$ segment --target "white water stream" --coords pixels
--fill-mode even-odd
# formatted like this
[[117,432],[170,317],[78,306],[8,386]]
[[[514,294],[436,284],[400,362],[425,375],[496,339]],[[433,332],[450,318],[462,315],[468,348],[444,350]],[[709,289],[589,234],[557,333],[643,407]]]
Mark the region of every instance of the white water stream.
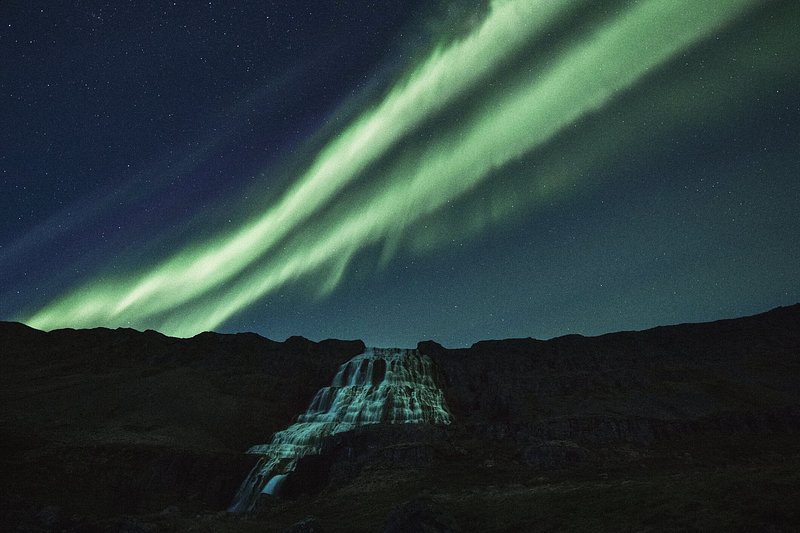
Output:
[[370,348],[341,366],[330,386],[319,389],[305,413],[300,415],[294,424],[274,434],[270,443],[253,446],[247,452],[262,456],[241,486],[230,508],[229,512],[246,512],[252,510],[261,494],[278,494],[287,475],[295,469],[298,459],[304,456],[319,453],[324,438],[368,424],[449,424],[452,418],[446,406],[443,394],[434,381],[434,368],[431,359],[415,350]]

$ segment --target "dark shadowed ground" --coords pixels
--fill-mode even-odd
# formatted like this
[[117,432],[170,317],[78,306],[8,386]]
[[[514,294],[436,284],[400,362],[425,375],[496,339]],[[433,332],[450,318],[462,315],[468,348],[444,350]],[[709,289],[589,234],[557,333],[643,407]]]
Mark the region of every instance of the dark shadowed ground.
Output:
[[0,472],[0,527],[13,531],[280,531],[313,515],[305,531],[397,531],[410,524],[435,524],[439,531],[675,531],[796,531],[800,521],[800,305],[748,318],[590,337],[570,336],[547,341],[527,339],[479,342],[468,349],[448,350],[432,342],[420,343],[419,349],[433,358],[455,422],[449,427],[375,426],[331,437],[320,455],[300,462],[288,499],[265,499],[257,515],[244,518],[223,513],[254,460],[241,452],[294,421],[318,388],[329,383],[338,365],[364,349],[359,341],[312,342],[297,337],[280,344],[252,334],[227,335],[207,334],[184,340],[130,330],[65,330],[43,333],[15,323],[0,323]]

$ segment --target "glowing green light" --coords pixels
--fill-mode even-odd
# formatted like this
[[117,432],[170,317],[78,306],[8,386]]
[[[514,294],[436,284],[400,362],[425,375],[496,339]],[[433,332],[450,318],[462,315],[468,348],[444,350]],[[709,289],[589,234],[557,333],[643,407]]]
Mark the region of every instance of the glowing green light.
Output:
[[[306,171],[276,204],[233,234],[221,235],[200,247],[185,250],[134,279],[93,283],[35,313],[27,322],[38,328],[128,324],[159,329],[179,336],[213,328],[282,285],[312,274],[319,277],[322,291],[330,291],[339,283],[351,258],[361,249],[399,237],[417,222],[491,178],[496,170],[547,143],[563,130],[609,102],[681,52],[726,25],[759,2],[752,0],[719,0],[699,3],[695,0],[645,1],[633,6],[566,49],[556,51],[543,69],[519,73],[521,84],[489,93],[473,112],[451,124],[427,146],[397,155],[391,149],[462,96],[469,93],[549,28],[558,16],[581,2],[536,2],[529,0],[496,1],[484,22],[463,40],[436,51],[372,109],[361,116],[322,149]],[[323,223],[314,220],[339,194],[372,178],[366,172],[374,162],[382,162],[382,185],[356,206],[329,209]],[[510,208],[500,203],[497,216],[503,216]]]

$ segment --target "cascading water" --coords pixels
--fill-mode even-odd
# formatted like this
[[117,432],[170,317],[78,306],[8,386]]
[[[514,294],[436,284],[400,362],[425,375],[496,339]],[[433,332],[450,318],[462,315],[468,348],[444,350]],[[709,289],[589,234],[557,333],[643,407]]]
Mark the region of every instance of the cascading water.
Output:
[[330,385],[319,390],[305,413],[299,416],[297,422],[274,435],[270,443],[251,447],[247,453],[263,455],[241,486],[230,508],[229,512],[246,512],[252,510],[261,494],[277,494],[287,475],[295,469],[298,459],[304,456],[319,453],[325,437],[350,430],[363,425],[383,423],[394,424],[449,424],[452,418],[445,404],[444,395],[434,380],[433,363],[429,357],[415,350],[371,348],[342,365]]

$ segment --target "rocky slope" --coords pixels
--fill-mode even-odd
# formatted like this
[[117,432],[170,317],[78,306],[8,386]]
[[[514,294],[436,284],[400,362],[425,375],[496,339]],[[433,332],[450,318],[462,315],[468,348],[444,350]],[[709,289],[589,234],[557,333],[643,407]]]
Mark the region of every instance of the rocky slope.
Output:
[[746,318],[711,323],[661,327],[646,331],[616,333],[590,338],[574,335],[546,341],[523,339],[478,342],[468,349],[448,350],[429,340],[418,346],[438,363],[446,388],[449,407],[457,419],[478,431],[491,431],[509,435],[567,438],[593,443],[626,441],[642,444],[693,431],[762,431],[797,426],[800,384],[800,307],[793,306]]
[[289,526],[329,531],[402,531],[404,527],[496,531],[537,530],[794,530],[800,521],[800,313],[799,305],[741,319],[590,337],[571,336],[545,341],[526,339],[480,342],[467,349],[448,350],[429,340],[417,347],[437,363],[437,377],[455,422],[448,426],[368,426],[330,437],[319,454],[301,459],[282,499],[265,497],[256,516],[236,517],[222,512],[255,460],[241,452],[290,424],[320,388],[330,382],[338,366],[365,348],[360,341],[310,341],[296,337],[279,344],[253,334],[221,335],[206,333],[190,339],[173,339],[154,332],[102,329],[43,333],[15,323],[0,323],[0,444],[3,448],[0,530],[182,531],[279,531]]
[[190,339],[169,338],[153,331],[115,330],[62,330],[44,333],[19,324],[0,323],[0,428],[3,451],[0,461],[7,480],[0,489],[8,514],[49,504],[72,513],[106,516],[159,510],[179,501],[187,509],[223,509],[254,460],[242,453],[251,444],[268,439],[271,434],[292,421],[316,390],[330,379],[337,366],[365,348],[360,341],[324,341],[318,344],[299,337],[278,343],[253,334],[225,335],[205,333]]

